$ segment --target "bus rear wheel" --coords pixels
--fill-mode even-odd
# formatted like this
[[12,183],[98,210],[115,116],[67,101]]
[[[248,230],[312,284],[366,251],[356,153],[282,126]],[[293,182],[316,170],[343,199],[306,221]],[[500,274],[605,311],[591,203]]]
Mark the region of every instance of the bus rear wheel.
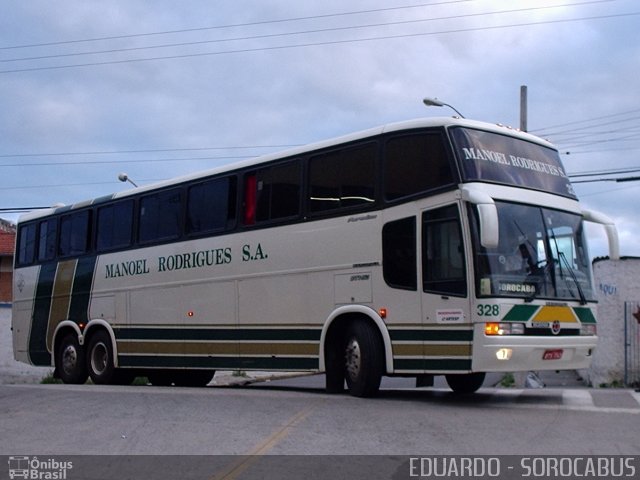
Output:
[[470,394],[476,392],[482,385],[485,379],[485,373],[469,373],[467,374],[449,374],[445,376],[447,383],[454,392],[460,394]]
[[69,384],[81,384],[85,383],[88,377],[85,361],[85,350],[79,343],[76,333],[67,333],[61,339],[58,344],[55,354],[55,365],[57,373],[63,382]]
[[346,341],[344,349],[345,367],[345,375],[348,389],[350,394],[357,397],[370,397],[376,395],[379,389],[383,372],[384,358],[382,342],[377,332],[365,321],[357,320],[352,323],[347,331]]
[[92,335],[89,340],[87,350],[87,370],[94,384],[108,384],[115,380],[115,374],[116,370],[114,366],[113,351],[110,335],[105,330],[99,330]]

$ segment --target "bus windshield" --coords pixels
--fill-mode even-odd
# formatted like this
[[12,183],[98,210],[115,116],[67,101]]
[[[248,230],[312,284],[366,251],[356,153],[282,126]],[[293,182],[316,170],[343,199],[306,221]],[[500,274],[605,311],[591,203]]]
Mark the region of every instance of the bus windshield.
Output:
[[566,300],[577,300],[583,303],[594,298],[589,268],[589,260],[581,216],[536,206],[496,201],[499,223],[499,243],[497,248],[481,247],[478,232],[479,221],[475,208],[470,208],[474,227],[473,243],[476,262],[478,296],[492,296],[523,297],[529,301],[535,298]]

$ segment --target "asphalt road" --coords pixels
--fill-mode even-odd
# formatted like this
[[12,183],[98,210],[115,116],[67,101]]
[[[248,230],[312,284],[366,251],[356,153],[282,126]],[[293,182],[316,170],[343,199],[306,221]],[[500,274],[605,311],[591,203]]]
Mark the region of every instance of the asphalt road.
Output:
[[243,387],[179,388],[175,387],[70,385],[0,385],[0,453],[6,455],[31,454],[240,455],[308,455],[513,454],[640,454],[640,395],[630,390],[606,390],[549,388],[532,390],[484,388],[474,395],[457,396],[445,389],[413,389],[403,380],[390,380],[377,398],[361,399],[343,395],[329,395],[324,392],[322,375],[259,383]]

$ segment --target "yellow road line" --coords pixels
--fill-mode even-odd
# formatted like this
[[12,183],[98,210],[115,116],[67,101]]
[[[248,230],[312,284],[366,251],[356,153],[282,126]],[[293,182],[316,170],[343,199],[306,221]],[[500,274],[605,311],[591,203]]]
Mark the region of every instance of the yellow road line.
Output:
[[273,433],[250,451],[248,454],[241,456],[224,470],[213,475],[209,480],[234,480],[256,462],[264,455],[274,447],[288,435],[291,429],[308,417],[308,416],[316,406],[314,402],[292,417],[279,429]]

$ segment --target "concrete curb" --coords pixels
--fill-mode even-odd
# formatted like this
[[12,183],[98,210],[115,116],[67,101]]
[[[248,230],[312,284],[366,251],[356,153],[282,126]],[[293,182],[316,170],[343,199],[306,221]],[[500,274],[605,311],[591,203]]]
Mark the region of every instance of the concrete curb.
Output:
[[232,371],[220,371],[215,374],[212,381],[207,385],[210,387],[222,387],[245,386],[257,383],[268,382],[285,379],[316,375],[316,373],[310,372],[278,372],[256,371],[247,371],[240,375],[236,372]]

